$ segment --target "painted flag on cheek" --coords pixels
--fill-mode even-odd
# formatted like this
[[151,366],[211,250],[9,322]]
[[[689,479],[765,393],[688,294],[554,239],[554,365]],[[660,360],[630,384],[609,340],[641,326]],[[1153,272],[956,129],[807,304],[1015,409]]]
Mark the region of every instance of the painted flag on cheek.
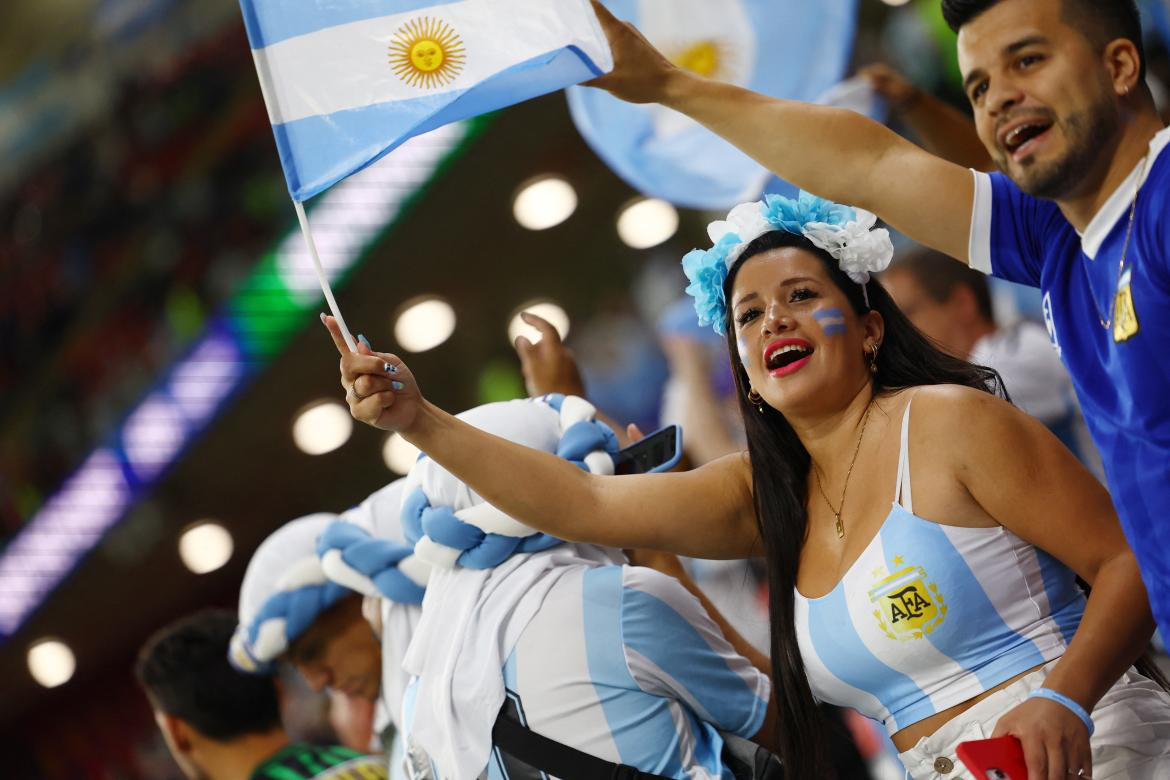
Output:
[[587,0],[240,0],[246,29],[292,199],[302,202],[380,158],[407,139],[448,123],[494,110],[598,76],[613,68],[608,42]]
[[[705,77],[736,84],[773,97],[813,101],[841,80],[851,56],[856,24],[857,0],[602,0],[615,16],[631,22],[661,51],[676,64]],[[758,197],[772,177],[756,161],[688,118],[663,106],[627,104],[600,90],[576,87],[568,91],[570,109],[578,129],[597,154],[628,183],[645,194],[688,207],[721,210]]]

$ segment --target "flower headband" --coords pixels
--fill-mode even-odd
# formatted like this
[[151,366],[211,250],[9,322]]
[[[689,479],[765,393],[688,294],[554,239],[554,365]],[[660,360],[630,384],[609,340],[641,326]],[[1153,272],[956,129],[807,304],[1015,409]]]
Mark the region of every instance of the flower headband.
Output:
[[723,287],[729,273],[747,246],[760,236],[773,231],[781,231],[803,236],[838,261],[840,269],[851,279],[862,286],[867,307],[869,303],[865,287],[872,272],[880,272],[888,266],[893,256],[893,247],[887,229],[873,229],[877,217],[870,212],[834,203],[802,191],[796,200],[768,193],[763,201],[740,204],[731,210],[726,219],[709,223],[708,233],[714,245],[711,249],[690,251],[682,260],[683,268],[690,283],[685,292],[693,297],[700,325],[710,325],[721,335],[725,334],[726,303]]

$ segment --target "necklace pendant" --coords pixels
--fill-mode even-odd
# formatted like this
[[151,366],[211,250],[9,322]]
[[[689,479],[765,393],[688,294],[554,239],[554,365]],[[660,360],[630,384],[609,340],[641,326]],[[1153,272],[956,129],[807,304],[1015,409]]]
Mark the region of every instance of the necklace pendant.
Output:
[[1140,328],[1130,285],[1130,273],[1126,272],[1120,279],[1114,302],[1113,325],[1113,339],[1115,343],[1121,343],[1138,334]]
[[835,525],[837,535],[839,539],[843,539],[845,534],[843,523],[841,519],[840,514],[835,515],[836,520]]

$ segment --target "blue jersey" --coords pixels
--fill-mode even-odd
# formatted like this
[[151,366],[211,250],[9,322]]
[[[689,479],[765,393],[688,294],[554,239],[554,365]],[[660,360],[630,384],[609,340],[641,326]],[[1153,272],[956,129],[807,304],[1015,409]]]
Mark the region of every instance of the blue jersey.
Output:
[[[1170,629],[1170,367],[1166,352],[1170,339],[1170,154],[1165,151],[1170,141],[1170,127],[1151,140],[1148,159],[1139,164],[1102,207],[1080,236],[1054,203],[1025,195],[1004,175],[976,173],[976,190],[970,241],[970,266],[1008,280],[1040,288],[1050,337],[1069,370],[1088,425],[1102,457],[1111,493],[1128,539],[1138,559],[1154,612],[1164,632]],[[1124,268],[1118,273],[1136,191],[1137,197]]]
[[[652,570],[626,566],[604,566],[564,576],[548,596],[508,658],[503,671],[508,702],[523,723],[539,733],[607,761],[627,764],[643,771],[674,778],[732,778],[721,759],[723,730],[750,739],[762,728],[770,695],[770,680],[731,647],[701,605],[679,582]],[[529,776],[512,768],[511,759],[494,749],[485,774],[492,780]],[[404,718],[410,731],[413,689],[407,691]]]

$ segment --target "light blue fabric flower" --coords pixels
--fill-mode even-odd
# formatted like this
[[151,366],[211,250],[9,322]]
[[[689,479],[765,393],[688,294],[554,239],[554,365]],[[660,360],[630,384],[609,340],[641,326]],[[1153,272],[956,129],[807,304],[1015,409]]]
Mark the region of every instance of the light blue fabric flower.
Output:
[[726,233],[712,249],[690,251],[683,259],[683,270],[691,284],[686,289],[686,293],[694,298],[695,309],[700,325],[710,325],[718,334],[725,335],[726,304],[723,287],[728,274],[727,257],[731,250],[742,243],[738,233]]
[[819,197],[802,190],[795,200],[782,196],[771,194],[765,195],[765,216],[775,229],[802,236],[805,226],[809,223],[820,223],[842,226],[854,220],[856,216],[854,209]]

